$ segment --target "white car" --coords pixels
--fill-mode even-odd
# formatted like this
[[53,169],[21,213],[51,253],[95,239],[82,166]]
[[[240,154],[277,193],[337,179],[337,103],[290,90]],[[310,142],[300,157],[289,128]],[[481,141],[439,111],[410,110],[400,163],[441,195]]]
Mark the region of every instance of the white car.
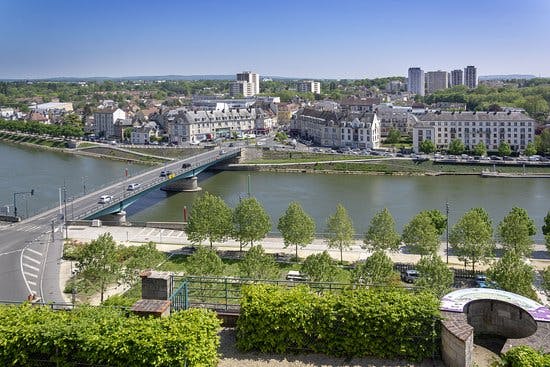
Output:
[[99,200],[99,204],[105,204],[111,202],[113,197],[110,195],[102,195]]
[[133,183],[129,185],[128,185],[127,189],[128,191],[132,191],[137,189],[141,186],[140,185],[139,183]]

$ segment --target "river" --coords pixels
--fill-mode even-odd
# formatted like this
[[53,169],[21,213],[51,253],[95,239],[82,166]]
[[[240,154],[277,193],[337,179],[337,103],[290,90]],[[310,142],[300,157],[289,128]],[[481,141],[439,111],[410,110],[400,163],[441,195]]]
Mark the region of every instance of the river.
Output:
[[[388,208],[394,216],[399,230],[418,212],[425,209],[438,209],[445,212],[445,202],[449,202],[449,216],[451,226],[466,211],[473,207],[483,207],[488,211],[495,226],[513,206],[524,207],[536,222],[537,230],[536,241],[542,243],[541,226],[545,215],[550,209],[550,180],[541,178],[506,179],[502,178],[481,178],[477,176],[377,176],[363,175],[248,172],[233,172],[207,173],[199,175],[199,184],[205,191],[222,196],[231,207],[235,206],[241,197],[245,197],[249,192],[263,204],[270,215],[275,229],[277,221],[291,201],[298,201],[317,223],[317,232],[324,232],[326,218],[333,213],[337,204],[342,203],[347,209],[354,222],[357,233],[363,233],[373,215],[384,207]],[[66,184],[68,197],[83,194],[85,185],[88,192],[125,176],[127,169],[129,177],[147,168],[147,166],[117,162],[54,152],[0,143],[0,167],[3,173],[0,183],[0,202],[1,206],[12,205],[14,192],[35,190],[35,196],[17,195],[19,214],[24,209],[32,214],[44,207],[54,207],[59,199],[59,188]],[[133,221],[182,221],[184,205],[190,209],[194,198],[202,193],[168,193],[158,190],[143,197],[127,209],[128,218]]]

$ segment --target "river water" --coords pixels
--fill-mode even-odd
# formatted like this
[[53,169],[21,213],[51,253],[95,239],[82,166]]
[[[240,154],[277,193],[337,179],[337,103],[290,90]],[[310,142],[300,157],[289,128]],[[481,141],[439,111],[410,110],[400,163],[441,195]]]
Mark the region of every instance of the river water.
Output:
[[[524,207],[536,222],[537,228],[536,241],[542,243],[541,226],[545,215],[550,209],[550,180],[527,178],[515,179],[493,178],[482,178],[475,176],[439,176],[435,177],[407,176],[333,175],[294,173],[240,172],[227,172],[213,173],[207,172],[199,175],[199,184],[205,191],[222,196],[231,207],[235,206],[241,198],[248,195],[248,191],[262,203],[270,215],[275,229],[277,221],[291,201],[298,201],[317,223],[317,232],[324,232],[326,218],[333,213],[337,204],[342,203],[347,209],[354,222],[357,234],[365,231],[372,216],[386,206],[394,216],[399,230],[418,212],[425,209],[438,209],[445,212],[445,202],[449,202],[449,214],[451,226],[466,211],[474,206],[486,208],[496,225],[513,206]],[[68,198],[82,194],[86,185],[87,192],[126,176],[126,169],[130,177],[148,167],[145,166],[64,154],[0,143],[0,167],[2,174],[0,185],[0,205],[13,205],[13,192],[36,190],[34,196],[17,195],[19,214],[25,208],[31,214],[43,207],[57,205],[59,198],[59,187],[66,185]],[[183,207],[190,209],[194,198],[202,193],[168,193],[158,190],[143,197],[126,210],[131,221],[183,221]]]

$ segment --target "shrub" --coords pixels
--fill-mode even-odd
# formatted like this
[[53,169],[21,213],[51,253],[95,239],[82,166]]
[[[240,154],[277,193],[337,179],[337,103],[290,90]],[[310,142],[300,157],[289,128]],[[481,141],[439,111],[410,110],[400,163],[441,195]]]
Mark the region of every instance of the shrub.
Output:
[[527,346],[518,346],[510,349],[502,356],[500,361],[496,365],[500,367],[523,367],[527,366],[532,367],[546,367],[550,366],[550,354],[544,354],[541,352],[539,352],[532,348]]
[[304,285],[290,289],[269,285],[251,285],[242,289],[241,312],[237,326],[237,347],[244,351],[257,350],[264,352],[286,353],[307,350],[340,357],[351,357],[372,356],[384,358],[403,358],[418,360],[431,356],[436,347],[435,338],[435,323],[439,317],[438,300],[432,295],[425,293],[412,293],[399,289],[367,289],[346,290],[339,294],[317,294]]

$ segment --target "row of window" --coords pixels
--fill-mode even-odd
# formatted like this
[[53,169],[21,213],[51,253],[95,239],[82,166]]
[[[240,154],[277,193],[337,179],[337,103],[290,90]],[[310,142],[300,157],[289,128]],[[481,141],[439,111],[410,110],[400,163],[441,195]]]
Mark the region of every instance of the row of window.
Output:
[[524,122],[526,121],[518,122],[476,122],[471,122],[471,125],[469,121],[464,122],[460,121],[458,122],[434,122],[433,124],[436,126],[446,126],[451,125],[464,126],[481,126],[479,127],[486,126],[488,127],[493,126],[493,127],[500,126],[500,127],[507,126],[526,126],[531,127],[533,122]]

